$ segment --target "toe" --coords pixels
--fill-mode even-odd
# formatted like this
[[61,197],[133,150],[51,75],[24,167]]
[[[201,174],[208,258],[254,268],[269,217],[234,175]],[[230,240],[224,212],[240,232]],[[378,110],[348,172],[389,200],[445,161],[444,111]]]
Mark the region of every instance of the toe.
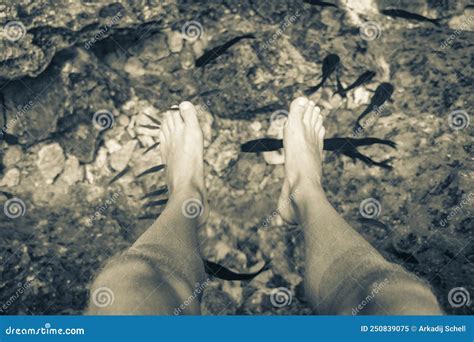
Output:
[[185,124],[194,125],[198,125],[197,113],[196,109],[192,103],[188,101],[184,101],[179,105],[180,111],[181,116],[184,121]]
[[180,113],[179,108],[173,108],[171,111],[171,115],[173,123],[175,128],[180,128],[184,126],[184,123],[182,118],[181,117]]
[[171,132],[170,126],[169,128],[171,118],[169,118],[169,112],[166,112],[165,115],[161,128],[160,133],[163,133],[163,138],[164,136],[165,140],[169,139],[170,135],[170,130]]
[[315,104],[313,101],[309,101],[309,103],[307,107],[303,116],[303,120],[305,124],[310,125],[313,115],[314,107],[315,109]]
[[323,124],[323,116],[320,114],[319,113],[315,126],[315,131],[318,132],[319,132]]
[[308,104],[308,99],[305,97],[298,97],[297,99],[293,100],[290,106],[289,120],[293,120],[294,119],[301,120]]
[[174,128],[174,124],[172,114],[173,111],[171,110],[167,110],[165,114],[165,124],[167,127],[169,132],[173,131],[175,127]]
[[324,141],[325,133],[325,129],[323,125],[321,129],[319,132],[319,149],[321,160],[322,162],[323,156]]
[[313,114],[311,120],[311,124],[314,128],[316,125],[317,121],[320,114],[320,108],[316,106],[313,110]]

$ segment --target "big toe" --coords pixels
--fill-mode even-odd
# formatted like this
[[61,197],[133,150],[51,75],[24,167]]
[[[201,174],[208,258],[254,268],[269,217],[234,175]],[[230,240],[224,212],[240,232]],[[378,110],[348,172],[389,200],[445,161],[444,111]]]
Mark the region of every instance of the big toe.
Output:
[[196,109],[192,103],[188,101],[184,101],[179,105],[180,111],[181,116],[186,125],[190,125],[197,126],[198,124],[197,113]]
[[309,101],[306,97],[299,97],[292,101],[290,107],[289,120],[291,121],[295,119],[300,120],[302,119],[308,105]]

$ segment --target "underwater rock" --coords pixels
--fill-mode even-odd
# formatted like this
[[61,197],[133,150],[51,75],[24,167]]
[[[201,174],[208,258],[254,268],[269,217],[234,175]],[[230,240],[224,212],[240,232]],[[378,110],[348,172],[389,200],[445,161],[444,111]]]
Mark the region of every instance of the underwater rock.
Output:
[[119,172],[123,170],[128,164],[132,156],[134,150],[137,144],[137,140],[131,140],[121,147],[122,148],[117,151],[114,152],[110,157],[110,165],[115,171]]
[[16,165],[22,158],[23,154],[22,150],[20,146],[10,146],[6,151],[4,156],[3,157],[3,163],[6,168],[12,167]]
[[146,33],[151,33],[164,27],[170,22],[174,22],[177,14],[177,9],[174,1],[150,1],[150,6],[143,6],[143,2],[122,0],[116,1],[101,1],[97,2],[85,1],[68,2],[67,10],[57,7],[56,2],[20,0],[3,5],[2,14],[0,18],[0,26],[3,27],[8,23],[14,22],[16,30],[11,32],[12,39],[0,39],[0,79],[16,79],[26,76],[36,77],[45,70],[57,53],[74,45],[82,45],[87,49],[92,49],[97,42],[119,32],[124,35],[138,33],[138,37],[144,33],[139,30],[142,26]]
[[84,168],[79,162],[78,158],[74,156],[69,156],[64,165],[64,170],[59,179],[70,185],[83,181],[84,177]]
[[1,180],[0,182],[0,186],[9,187],[13,187],[19,184],[20,182],[20,171],[16,168],[12,168],[7,171],[4,176]]
[[52,184],[57,175],[58,175],[63,171],[65,160],[63,150],[58,143],[55,143],[42,147],[38,154],[37,166],[44,179],[45,179],[47,184]]

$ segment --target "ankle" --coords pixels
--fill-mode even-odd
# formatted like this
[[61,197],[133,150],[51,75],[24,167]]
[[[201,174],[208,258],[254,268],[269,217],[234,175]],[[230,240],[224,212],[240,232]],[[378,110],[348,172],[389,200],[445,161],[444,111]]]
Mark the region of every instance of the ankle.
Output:
[[319,181],[307,179],[297,183],[293,186],[290,185],[290,196],[292,199],[293,206],[299,222],[303,222],[304,217],[306,216],[306,212],[314,210],[314,207],[327,200],[324,190],[321,185]]

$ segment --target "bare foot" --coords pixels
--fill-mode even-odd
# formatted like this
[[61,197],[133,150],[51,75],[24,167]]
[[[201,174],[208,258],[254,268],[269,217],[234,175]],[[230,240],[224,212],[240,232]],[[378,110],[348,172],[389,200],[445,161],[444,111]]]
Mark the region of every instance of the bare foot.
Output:
[[174,110],[167,111],[159,136],[160,140],[161,156],[166,167],[166,174],[169,191],[169,200],[177,200],[182,202],[182,210],[184,215],[189,218],[198,218],[200,224],[204,224],[207,218],[208,208],[203,173],[203,134],[197,118],[197,113],[195,108],[190,102],[184,101]]
[[284,128],[285,177],[281,195],[279,201],[279,208],[280,214],[284,221],[289,224],[297,224],[297,219],[295,211],[294,204],[303,194],[306,189],[321,189],[323,145],[325,130],[323,126],[323,118],[320,114],[320,108],[315,106],[314,102],[310,101],[305,97],[300,97],[291,102],[289,116]]

